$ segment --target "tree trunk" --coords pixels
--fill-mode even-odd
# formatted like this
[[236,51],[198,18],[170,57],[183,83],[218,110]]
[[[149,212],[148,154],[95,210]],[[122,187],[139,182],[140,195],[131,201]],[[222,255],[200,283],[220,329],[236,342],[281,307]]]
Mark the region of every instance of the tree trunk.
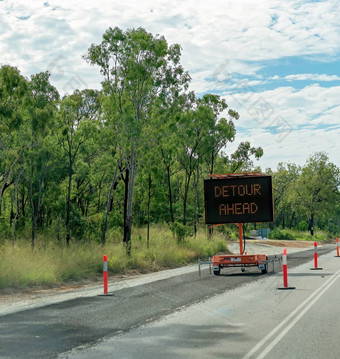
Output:
[[70,207],[71,193],[72,175],[72,167],[69,167],[68,184],[67,202],[66,211],[66,239],[67,247],[69,247],[70,237]]
[[289,229],[291,229],[293,225],[293,220],[295,216],[295,212],[294,211],[291,217],[290,222]]
[[30,193],[31,211],[31,219],[32,223],[31,234],[31,245],[32,249],[34,249],[35,243],[35,222],[34,217],[35,208],[33,198],[33,165],[31,165],[31,169],[30,184]]
[[214,150],[212,150],[211,157],[210,173],[211,174],[213,174],[214,168],[214,162],[215,158],[214,154]]
[[130,171],[129,166],[126,170],[126,173],[125,178],[123,178],[124,183],[125,187],[124,200],[124,236],[123,241],[126,245],[127,239],[126,241],[127,231],[127,209],[128,195],[129,179],[130,175]]
[[31,198],[31,208],[32,228],[32,239],[31,241],[32,249],[34,249],[35,243],[35,236],[37,221],[39,217],[41,204],[42,190],[42,186],[45,174],[45,169],[44,169],[39,178],[38,191],[38,197],[37,202],[38,203],[34,204],[33,193],[33,167],[32,165],[31,170],[30,196]]
[[131,253],[131,239],[133,215],[133,199],[135,180],[137,172],[136,161],[136,151],[133,145],[131,149],[130,165],[130,169],[128,185],[127,201],[126,224],[124,228],[124,241],[127,250],[127,254],[130,255]]
[[168,190],[169,205],[170,213],[171,222],[174,223],[174,214],[173,210],[172,195],[171,183],[170,166],[168,165],[166,166],[167,170],[167,174]]
[[149,174],[148,191],[148,211],[148,215],[147,232],[147,247],[149,250],[149,242],[150,224],[150,211],[151,193],[151,187],[152,181],[151,174]]
[[15,185],[14,193],[15,203],[16,208],[15,215],[13,219],[12,228],[12,245],[14,248],[15,240],[15,231],[16,223],[18,216],[19,206],[18,202],[19,202],[17,190],[19,178],[20,178],[20,174],[19,177],[16,182]]
[[[13,205],[15,192],[13,195],[12,193],[11,200],[11,205],[10,216],[9,220],[10,218],[10,220],[9,224],[11,228],[12,226],[12,224],[14,216]],[[1,208],[1,204],[0,206]]]
[[183,225],[186,225],[186,216],[187,204],[187,200],[189,188],[190,180],[191,176],[191,172],[190,174],[186,174],[185,189],[184,197],[183,208]]
[[[214,164],[215,160],[214,151],[213,149],[211,153],[210,171],[210,172],[208,173],[213,174],[214,170]],[[212,238],[211,237],[213,234],[213,228],[212,226],[208,228],[208,238]]]
[[24,219],[24,227],[25,225],[25,218],[26,214],[25,209],[26,204],[25,199],[25,187],[23,184],[22,189],[21,203],[22,215]]
[[171,222],[174,223],[174,216],[173,207],[172,196],[171,179],[171,175],[170,164],[167,164],[165,159],[165,155],[163,150],[161,147],[161,152],[163,160],[165,164],[167,172],[167,176],[168,192],[169,205],[170,215]]
[[105,218],[102,230],[102,236],[101,241],[103,246],[105,245],[106,239],[106,234],[108,223],[108,218],[111,207],[112,199],[112,193],[115,187],[115,186],[117,178],[118,165],[115,170],[114,176],[113,176],[107,201],[107,205],[106,209]]
[[199,171],[199,163],[197,160],[197,172],[195,180],[195,197],[194,214],[194,235],[196,239],[197,229],[197,218],[198,200],[198,189]]
[[311,213],[310,222],[309,227],[310,233],[313,237],[314,233],[314,213]]

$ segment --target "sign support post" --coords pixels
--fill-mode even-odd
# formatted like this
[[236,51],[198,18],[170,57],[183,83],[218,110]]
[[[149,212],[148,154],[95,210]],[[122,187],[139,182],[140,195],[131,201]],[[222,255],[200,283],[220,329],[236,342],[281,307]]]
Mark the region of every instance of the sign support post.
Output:
[[240,251],[240,255],[244,254],[243,253],[243,224],[241,223],[238,224],[239,228],[239,235]]

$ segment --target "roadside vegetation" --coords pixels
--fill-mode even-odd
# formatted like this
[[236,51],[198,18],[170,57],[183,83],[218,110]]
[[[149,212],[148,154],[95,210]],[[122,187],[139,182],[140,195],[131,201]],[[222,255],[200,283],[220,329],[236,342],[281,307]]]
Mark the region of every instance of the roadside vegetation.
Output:
[[150,227],[150,235],[149,248],[147,248],[146,229],[137,228],[133,230],[132,237],[134,245],[134,251],[128,256],[120,234],[110,230],[105,248],[97,241],[82,241],[72,242],[68,248],[65,244],[48,238],[41,234],[37,236],[36,245],[33,251],[29,240],[17,240],[14,244],[7,239],[0,244],[0,288],[21,288],[39,286],[54,286],[63,284],[71,281],[87,279],[94,280],[101,278],[103,266],[103,254],[108,255],[109,272],[113,274],[142,273],[177,267],[196,262],[199,258],[205,259],[219,252],[227,251],[225,236],[218,231],[208,240],[204,230],[199,230],[195,238],[191,235],[176,241],[168,226],[160,225]]
[[[109,256],[109,270],[115,273],[125,273],[130,270],[147,271],[179,266],[227,249],[225,239],[237,239],[237,226],[220,226],[209,233],[204,224],[204,180],[214,173],[262,172],[255,162],[263,156],[263,149],[247,141],[237,143],[230,152],[230,144],[237,140],[236,123],[239,118],[238,110],[229,108],[226,99],[214,93],[201,95],[189,90],[191,78],[181,64],[181,45],[169,45],[164,37],[152,34],[141,28],[124,31],[116,27],[107,29],[101,43],[84,50],[84,61],[97,68],[103,77],[100,90],[85,89],[61,96],[51,82],[48,70],[25,78],[18,68],[7,64],[0,66],[0,287],[15,286],[54,285],[83,278],[91,278],[101,273],[103,252]],[[333,236],[340,232],[340,169],[330,161],[325,152],[312,154],[303,166],[280,162],[277,168],[262,171],[272,176],[275,221],[267,225],[272,231],[270,236],[277,239],[315,239]]]
[[271,239],[279,239],[289,240],[320,241],[325,241],[331,238],[334,238],[334,234],[333,234],[328,231],[322,230],[318,230],[320,229],[315,230],[313,235],[308,231],[307,230],[303,231],[294,229],[285,229],[275,228],[268,234],[268,238]]

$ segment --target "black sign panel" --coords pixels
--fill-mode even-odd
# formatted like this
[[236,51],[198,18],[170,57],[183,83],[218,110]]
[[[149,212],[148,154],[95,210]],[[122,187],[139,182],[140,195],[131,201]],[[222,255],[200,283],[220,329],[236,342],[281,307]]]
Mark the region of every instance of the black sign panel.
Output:
[[271,176],[256,176],[252,177],[231,178],[217,179],[204,180],[205,208],[205,223],[210,224],[235,223],[262,222],[269,222],[273,221],[272,181]]

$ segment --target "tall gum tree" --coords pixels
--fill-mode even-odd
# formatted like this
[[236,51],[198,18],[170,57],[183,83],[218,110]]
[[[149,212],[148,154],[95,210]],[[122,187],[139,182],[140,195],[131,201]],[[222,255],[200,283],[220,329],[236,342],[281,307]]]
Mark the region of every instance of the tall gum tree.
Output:
[[189,190],[192,177],[194,176],[195,197],[194,212],[194,229],[196,234],[197,213],[198,205],[198,182],[201,177],[200,170],[203,164],[208,164],[210,173],[213,173],[215,162],[222,148],[229,142],[234,141],[235,129],[233,121],[238,119],[238,113],[232,110],[228,111],[228,120],[224,118],[219,118],[220,114],[229,107],[227,103],[217,95],[207,94],[200,98],[192,97],[188,99],[189,109],[184,112],[179,121],[178,126],[178,137],[180,145],[180,150],[178,156],[179,162],[185,173],[183,204],[183,224],[186,225],[187,219],[187,207]]
[[58,144],[65,159],[67,170],[67,175],[68,181],[67,185],[66,208],[66,243],[69,245],[71,235],[70,230],[71,201],[72,181],[75,170],[75,164],[87,143],[94,138],[99,128],[97,123],[99,107],[98,92],[94,90],[86,90],[80,91],[76,90],[73,94],[64,96],[61,102],[57,117],[58,123]]
[[33,249],[35,244],[35,234],[38,217],[39,219],[43,192],[43,187],[46,175],[50,168],[49,160],[50,156],[50,151],[46,145],[50,133],[53,126],[54,116],[56,109],[56,102],[59,98],[59,94],[55,87],[51,85],[49,81],[50,75],[48,72],[42,72],[31,76],[31,79],[28,83],[28,89],[27,100],[23,117],[24,118],[23,129],[21,134],[22,142],[27,141],[27,145],[23,152],[24,160],[23,168],[26,170],[23,175],[25,184],[27,184],[28,189],[31,214],[31,244]]
[[126,218],[124,226],[124,240],[129,254],[131,249],[131,239],[133,199],[134,190],[138,167],[142,160],[145,146],[150,146],[160,125],[160,120],[155,109],[158,100],[166,102],[169,93],[179,93],[186,88],[190,77],[183,69],[180,63],[181,47],[176,44],[169,46],[164,37],[158,35],[154,36],[143,28],[123,30],[117,27],[108,29],[104,34],[100,45],[92,44],[84,58],[92,65],[98,65],[104,78],[102,82],[104,93],[112,95],[113,101],[119,112],[116,120],[120,122],[122,135],[120,139],[126,144],[128,172],[126,207]]
[[19,161],[22,157],[23,151],[27,147],[28,143],[22,142],[19,135],[22,131],[24,120],[23,114],[26,108],[28,96],[28,81],[22,76],[17,68],[7,65],[0,66],[0,214],[1,210],[2,197],[5,191],[14,181],[13,174],[18,166]]
[[297,165],[290,163],[284,163],[280,162],[277,166],[277,170],[273,173],[270,168],[266,170],[267,175],[272,175],[273,181],[274,210],[275,216],[275,221],[278,225],[280,222],[283,229],[288,225],[291,229],[293,220],[296,214],[296,210],[295,206],[290,206],[288,198],[289,198],[289,192],[288,190],[291,183],[297,179],[300,173],[300,169]]
[[302,168],[300,176],[294,181],[292,183],[289,188],[291,205],[296,206],[309,218],[309,230],[312,236],[314,234],[314,227],[316,218],[324,213],[330,213],[338,201],[340,196],[339,190],[340,180],[340,171],[338,167],[330,161],[326,153],[322,152],[318,152],[311,156],[307,160],[306,165]]

